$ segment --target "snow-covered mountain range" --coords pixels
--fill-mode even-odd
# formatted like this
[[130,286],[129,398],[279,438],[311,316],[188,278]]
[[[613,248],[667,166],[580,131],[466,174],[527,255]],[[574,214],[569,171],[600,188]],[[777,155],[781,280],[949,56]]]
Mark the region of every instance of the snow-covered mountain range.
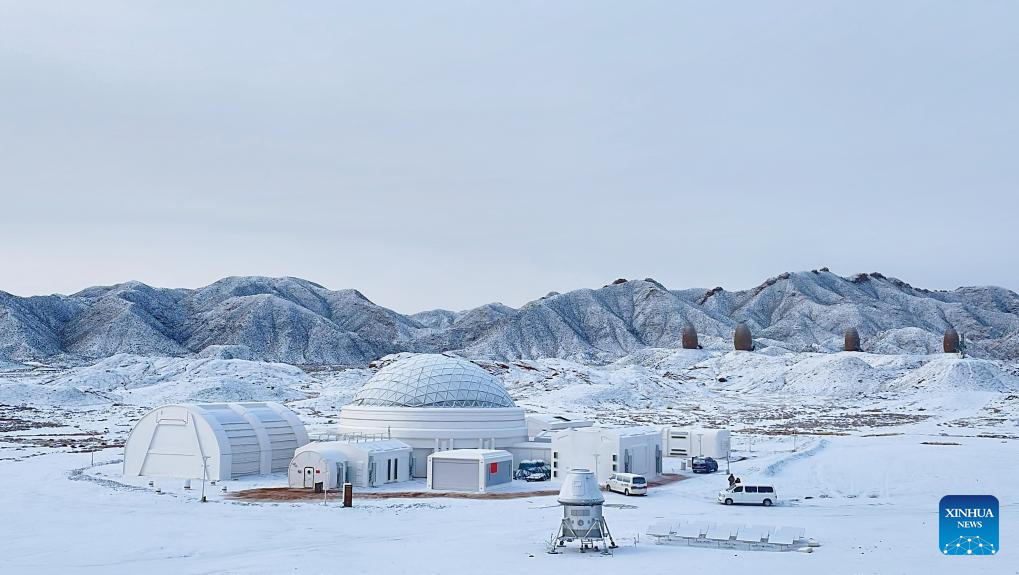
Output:
[[552,293],[516,309],[496,303],[461,312],[433,310],[407,316],[375,304],[356,290],[332,291],[306,280],[291,278],[229,277],[197,290],[156,288],[136,282],[89,288],[72,295],[20,297],[0,292],[0,358],[11,360],[94,360],[124,353],[140,355],[248,359],[304,365],[327,364],[361,366],[390,353],[456,351],[471,357],[497,360],[559,358],[587,362],[610,362],[646,348],[679,348],[684,325],[694,324],[706,349],[731,350],[733,328],[744,320],[753,333],[758,351],[840,351],[845,329],[853,326],[861,333],[864,352],[895,354],[938,352],[944,330],[951,325],[966,336],[972,356],[1004,359],[1019,359],[1019,294],[999,287],[965,287],[950,291],[928,291],[878,273],[841,277],[825,269],[779,275],[750,290],[698,289],[671,290],[652,279],[613,282],[601,288]]

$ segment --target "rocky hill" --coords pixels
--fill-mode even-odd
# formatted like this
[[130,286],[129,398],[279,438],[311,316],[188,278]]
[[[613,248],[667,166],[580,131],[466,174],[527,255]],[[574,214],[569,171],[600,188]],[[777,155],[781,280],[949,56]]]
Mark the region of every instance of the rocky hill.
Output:
[[618,281],[601,288],[550,294],[516,309],[496,303],[461,312],[434,310],[407,316],[377,305],[355,290],[331,291],[315,283],[295,278],[230,277],[196,290],[155,288],[136,282],[87,289],[69,296],[18,297],[0,291],[0,358],[12,360],[91,360],[121,353],[155,356],[190,356],[249,359],[297,364],[361,365],[395,352],[459,351],[472,357],[499,359],[563,358],[591,362],[611,361],[645,348],[677,348],[685,325],[694,324],[706,349],[731,349],[732,332],[738,321],[745,321],[753,333],[758,351],[839,351],[846,327],[858,328],[865,351],[894,354],[938,352],[944,330],[951,325],[966,336],[970,353],[979,357],[1019,359],[1019,294],[998,287],[965,287],[950,291],[929,291],[877,273],[840,277],[824,269],[779,275],[750,290],[728,291],[721,288],[670,290],[653,279]]

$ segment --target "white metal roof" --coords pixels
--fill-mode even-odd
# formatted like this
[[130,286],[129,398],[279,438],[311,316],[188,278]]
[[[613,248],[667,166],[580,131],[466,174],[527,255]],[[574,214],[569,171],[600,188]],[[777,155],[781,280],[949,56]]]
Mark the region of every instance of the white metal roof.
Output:
[[562,416],[557,416],[549,414],[527,414],[526,417],[527,420],[539,421],[545,423],[555,423],[560,422],[569,421],[569,419]]
[[512,459],[512,454],[507,451],[503,450],[471,449],[457,449],[437,452],[429,456],[429,458],[450,459],[462,459],[492,461],[502,461],[508,459]]
[[552,450],[552,443],[543,441],[539,442],[528,441],[526,442],[521,442],[513,444],[510,447],[517,449],[535,449]]
[[313,442],[295,450],[295,457],[300,454],[309,452],[317,454],[326,459],[337,462],[349,460],[347,455],[342,451],[334,446],[328,444],[333,442]]
[[572,417],[561,414],[533,413],[525,415],[527,419],[552,424],[579,424],[590,423],[590,421],[586,419],[577,417]]
[[489,408],[514,407],[514,403],[499,380],[477,365],[460,358],[436,354],[419,354],[396,362],[382,369],[366,382],[353,398],[350,405],[382,407],[485,407]]
[[319,453],[323,455],[333,454],[337,455],[342,459],[347,459],[349,453],[358,451],[369,453],[374,453],[405,450],[411,450],[410,446],[399,440],[388,439],[386,440],[362,441],[329,441],[311,442],[296,451],[298,453],[310,451]]
[[355,442],[348,444],[353,448],[360,449],[366,452],[375,453],[392,451],[407,450],[411,449],[409,445],[401,441],[393,439],[384,440],[361,442]]
[[645,426],[619,427],[615,428],[610,427],[593,426],[570,429],[567,429],[557,432],[561,434],[578,433],[593,433],[613,435],[620,437],[646,436],[651,435],[656,437],[661,435],[661,431],[655,427]]

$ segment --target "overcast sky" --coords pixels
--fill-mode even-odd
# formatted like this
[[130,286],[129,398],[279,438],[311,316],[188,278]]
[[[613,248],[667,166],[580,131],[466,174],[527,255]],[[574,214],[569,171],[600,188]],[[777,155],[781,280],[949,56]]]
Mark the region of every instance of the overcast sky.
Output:
[[1019,2],[564,2],[49,2],[0,0],[0,289],[21,295],[73,292],[90,285],[136,280],[164,287],[196,287],[229,275],[300,276],[334,289],[356,287],[376,302],[407,313],[437,307],[462,309],[497,300],[515,306],[549,292],[604,285],[617,277],[652,277],[670,287],[748,288],[784,271],[829,267],[840,274],[877,270],[929,289],[989,284],[1019,289]]

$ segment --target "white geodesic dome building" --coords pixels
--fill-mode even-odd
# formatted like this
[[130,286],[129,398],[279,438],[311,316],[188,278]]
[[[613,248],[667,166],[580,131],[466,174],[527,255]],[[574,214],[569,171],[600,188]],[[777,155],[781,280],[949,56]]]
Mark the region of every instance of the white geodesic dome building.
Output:
[[434,452],[455,449],[503,449],[527,440],[527,431],[523,409],[517,407],[498,378],[463,358],[437,354],[419,354],[402,359],[378,371],[355,395],[351,403],[342,409],[338,431],[341,436],[359,435],[404,441],[413,448],[412,467],[414,477],[426,477],[427,457]]
[[420,354],[394,363],[380,370],[354,396],[351,405],[378,407],[467,407],[498,408],[515,407],[514,403],[499,380],[473,363],[459,358],[435,354]]

